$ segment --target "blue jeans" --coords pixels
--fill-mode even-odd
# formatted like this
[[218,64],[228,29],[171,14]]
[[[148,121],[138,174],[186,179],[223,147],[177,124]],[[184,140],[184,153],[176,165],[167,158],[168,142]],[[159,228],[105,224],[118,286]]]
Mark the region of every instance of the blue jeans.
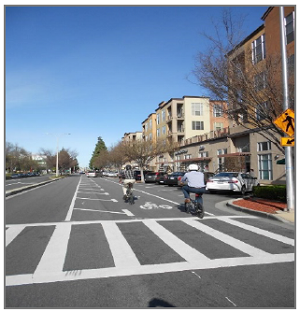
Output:
[[[205,191],[206,189],[205,187],[201,188],[197,188],[191,187],[187,185],[184,185],[182,188],[183,193],[185,198],[190,198],[190,193],[194,193],[202,195]],[[202,196],[197,198],[201,204],[203,204],[203,201]]]

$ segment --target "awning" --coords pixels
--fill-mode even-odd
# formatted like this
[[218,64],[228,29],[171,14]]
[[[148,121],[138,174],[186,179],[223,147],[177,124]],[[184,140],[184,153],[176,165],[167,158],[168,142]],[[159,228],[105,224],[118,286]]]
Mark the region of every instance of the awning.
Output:
[[212,157],[201,157],[197,158],[193,158],[185,159],[178,160],[174,160],[174,162],[192,162],[207,161],[211,161]]
[[275,163],[282,165],[285,165],[285,157],[284,159],[279,160]]
[[225,157],[236,157],[245,156],[249,156],[252,154],[249,152],[238,152],[234,153],[224,154],[217,155],[218,158]]

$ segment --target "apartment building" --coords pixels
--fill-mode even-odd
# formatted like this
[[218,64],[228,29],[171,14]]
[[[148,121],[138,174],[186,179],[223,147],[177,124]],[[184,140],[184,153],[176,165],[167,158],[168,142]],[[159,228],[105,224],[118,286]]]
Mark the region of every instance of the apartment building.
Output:
[[137,132],[132,132],[124,133],[124,135],[122,139],[122,141],[126,142],[130,142],[138,140],[141,140],[143,138],[143,134],[142,131],[135,131]]
[[[211,101],[208,97],[194,96],[185,96],[182,98],[172,98],[166,102],[161,102],[155,112],[156,123],[151,125],[156,126],[156,139],[165,141],[178,143],[179,146],[194,145],[199,142],[198,138],[203,135],[203,139],[207,137],[207,133],[211,131],[215,131],[215,137],[220,133],[224,133],[224,128],[228,127],[228,120],[221,109],[225,104],[219,101]],[[184,149],[177,151],[172,155],[166,153],[159,155],[150,163],[149,167],[153,170],[170,170],[174,171],[185,170],[191,161],[197,160],[203,169],[207,167],[208,159],[206,156],[207,151],[196,152],[197,147],[192,147],[192,150]],[[143,122],[143,129],[144,137],[148,137],[145,125],[148,119]],[[149,115],[153,119],[153,114]],[[195,137],[196,139],[189,139]]]
[[[243,169],[247,171],[251,168],[255,171],[262,184],[280,184],[285,183],[285,167],[276,162],[279,158],[285,158],[283,154],[267,132],[262,130],[264,126],[264,120],[268,120],[266,115],[272,104],[272,111],[279,115],[283,111],[282,102],[283,94],[282,89],[280,31],[279,7],[269,7],[262,18],[264,24],[262,25],[241,42],[228,56],[229,60],[240,70],[243,74],[248,76],[248,82],[253,84],[250,92],[255,91],[256,97],[251,94],[253,101],[250,101],[249,90],[241,88],[241,100],[236,99],[229,104],[230,108],[236,112],[235,117],[230,123],[230,132],[228,136],[229,148],[225,154],[217,156],[223,159],[223,164],[228,166],[230,163],[230,157],[239,157],[239,162]],[[294,107],[294,40],[295,18],[294,7],[284,7],[285,39],[288,58],[289,74],[290,106]],[[241,107],[243,100],[248,106],[248,113],[240,114],[238,108]],[[250,120],[251,116],[261,122],[261,127],[254,127]],[[280,139],[281,134],[273,132],[272,134],[278,139]],[[272,92],[270,92],[270,83],[268,86],[267,82],[272,81]],[[236,78],[239,79],[239,74],[236,74]]]
[[142,123],[142,135],[144,140],[149,141],[156,141],[156,115],[155,113],[151,113]]

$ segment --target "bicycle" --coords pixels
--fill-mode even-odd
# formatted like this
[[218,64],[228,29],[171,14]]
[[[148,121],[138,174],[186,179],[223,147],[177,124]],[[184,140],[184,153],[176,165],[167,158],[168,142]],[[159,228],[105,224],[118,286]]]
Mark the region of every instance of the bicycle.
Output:
[[201,219],[203,219],[204,215],[204,208],[200,201],[200,198],[202,198],[202,195],[200,194],[195,193],[195,199],[192,199],[191,197],[191,201],[189,203],[185,203],[185,210],[188,214],[189,213],[192,211],[197,214],[197,216]]
[[130,205],[134,204],[134,196],[132,191],[133,187],[133,183],[129,182],[130,183],[127,183],[126,195],[125,193],[124,198],[125,202],[129,202]]

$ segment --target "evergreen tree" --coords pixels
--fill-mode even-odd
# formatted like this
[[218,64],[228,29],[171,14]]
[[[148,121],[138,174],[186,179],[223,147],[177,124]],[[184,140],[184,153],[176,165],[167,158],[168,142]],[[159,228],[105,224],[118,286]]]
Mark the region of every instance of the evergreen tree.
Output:
[[96,145],[90,161],[89,166],[92,169],[99,169],[101,168],[96,168],[95,164],[95,160],[99,157],[100,157],[101,152],[106,151],[107,151],[107,148],[104,141],[102,139],[100,135],[98,138],[98,141]]

